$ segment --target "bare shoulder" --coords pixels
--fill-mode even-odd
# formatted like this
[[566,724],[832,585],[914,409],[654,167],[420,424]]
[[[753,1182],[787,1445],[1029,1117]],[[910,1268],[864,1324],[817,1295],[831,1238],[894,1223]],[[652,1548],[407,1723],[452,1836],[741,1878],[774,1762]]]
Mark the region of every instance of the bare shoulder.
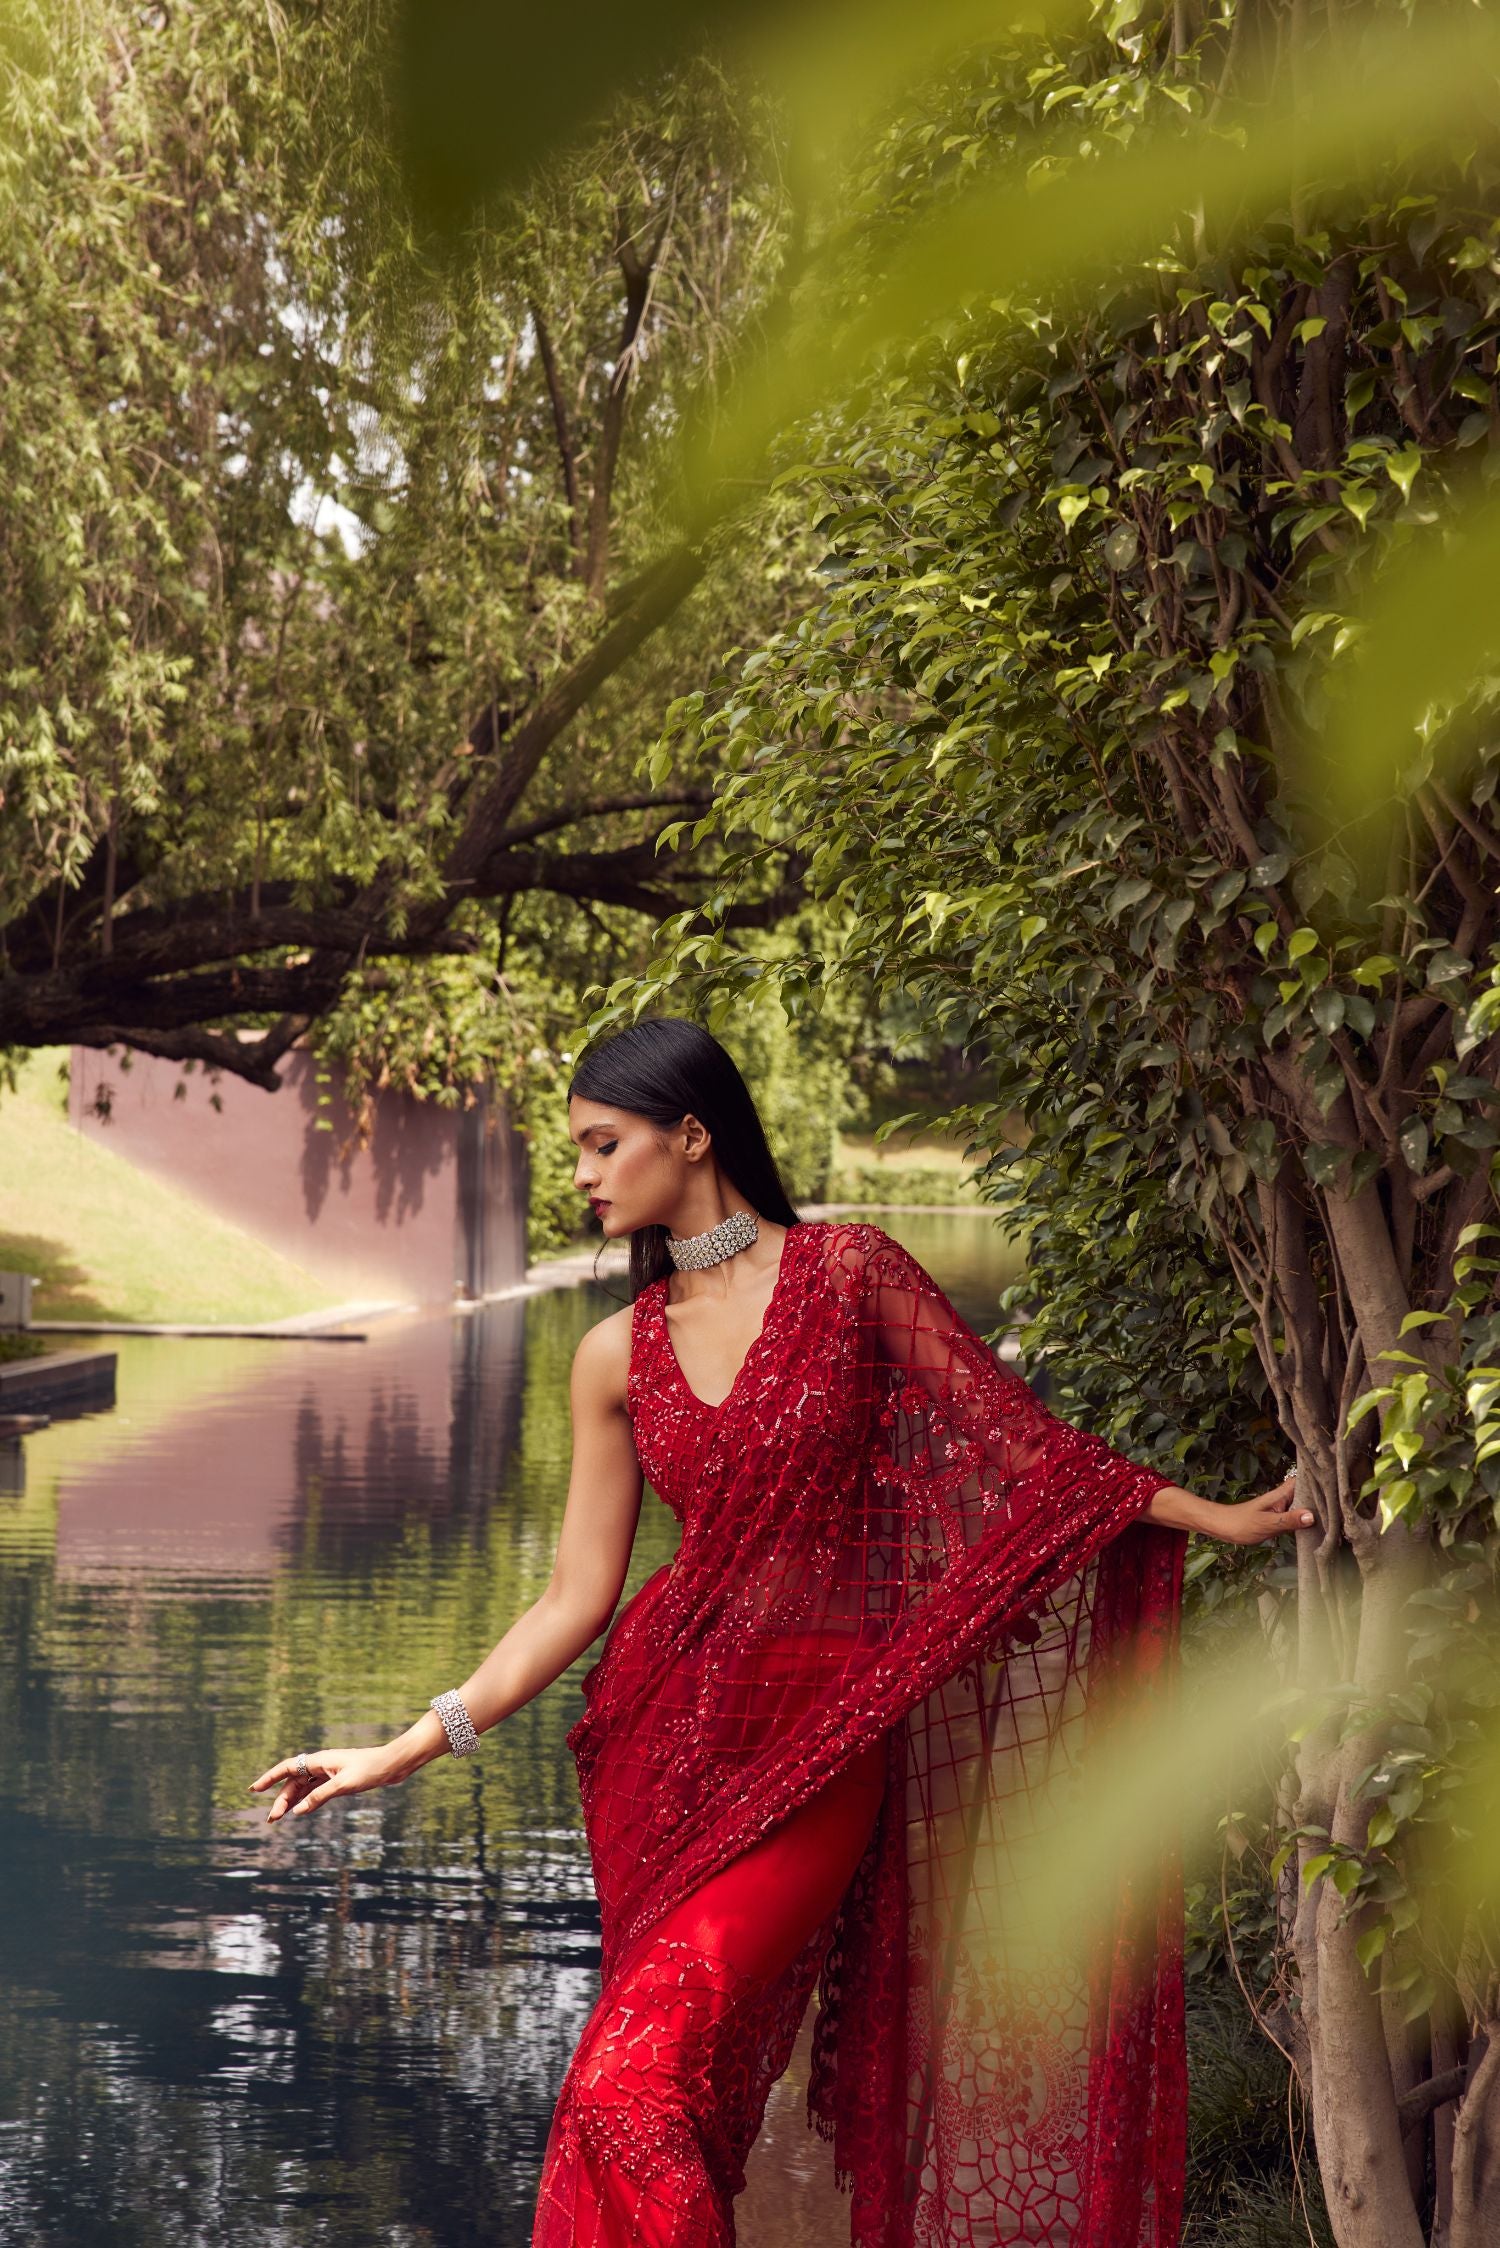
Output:
[[595,1322],[582,1336],[574,1352],[573,1375],[575,1390],[606,1407],[625,1407],[626,1383],[630,1360],[634,1305],[629,1304]]

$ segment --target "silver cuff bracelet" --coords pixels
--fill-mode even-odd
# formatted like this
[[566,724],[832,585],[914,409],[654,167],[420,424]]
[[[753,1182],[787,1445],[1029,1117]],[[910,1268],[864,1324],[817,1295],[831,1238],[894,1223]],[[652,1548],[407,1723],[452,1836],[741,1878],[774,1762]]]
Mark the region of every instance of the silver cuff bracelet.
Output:
[[460,1695],[457,1690],[450,1690],[433,1697],[429,1706],[438,1713],[454,1757],[459,1757],[471,1754],[479,1747],[479,1738]]

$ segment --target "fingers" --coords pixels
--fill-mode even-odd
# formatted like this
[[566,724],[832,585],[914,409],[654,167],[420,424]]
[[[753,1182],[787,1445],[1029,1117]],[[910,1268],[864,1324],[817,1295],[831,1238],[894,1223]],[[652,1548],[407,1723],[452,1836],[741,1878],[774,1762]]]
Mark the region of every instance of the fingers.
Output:
[[[1296,1510],[1296,1527],[1308,1527],[1314,1525],[1315,1517],[1312,1511],[1304,1507]],[[1285,1504],[1288,1516],[1293,1512],[1295,1495],[1293,1478],[1289,1477],[1284,1486],[1288,1494]]]
[[1276,1506],[1282,1513],[1282,1520],[1274,1525],[1271,1535],[1286,1530],[1313,1526],[1315,1517],[1307,1508],[1295,1508],[1296,1470],[1294,1466],[1272,1490],[1264,1495],[1264,1503]]
[[323,1802],[338,1794],[340,1790],[337,1779],[330,1778],[313,1787],[295,1807],[296,1814],[300,1816],[310,1812]]
[[278,1823],[291,1809],[305,1810],[313,1807],[313,1800],[322,1801],[335,1790],[333,1784],[335,1773],[329,1769],[329,1758],[313,1756],[310,1751],[306,1759],[307,1770],[298,1770],[300,1759],[294,1757],[281,1759],[249,1784],[251,1791],[262,1792],[280,1783],[279,1791],[267,1815],[268,1823]]
[[273,1765],[249,1784],[252,1790],[260,1791],[280,1780],[296,1779],[295,1758],[286,1758]]
[[1268,1542],[1287,1533],[1315,1527],[1316,1515],[1305,1507],[1295,1507],[1295,1476],[1290,1472],[1278,1485],[1229,1509],[1224,1535],[1230,1543],[1245,1545]]
[[293,1778],[279,1794],[268,1815],[268,1823],[275,1823],[285,1816],[289,1810],[299,1815],[305,1814],[341,1791],[336,1778],[329,1778],[316,1785],[310,1782]]
[[1275,1517],[1268,1526],[1267,1534],[1275,1536],[1286,1531],[1314,1526],[1315,1517],[1309,1509],[1294,1507],[1294,1481],[1289,1476],[1283,1483],[1265,1495],[1262,1503],[1275,1509]]

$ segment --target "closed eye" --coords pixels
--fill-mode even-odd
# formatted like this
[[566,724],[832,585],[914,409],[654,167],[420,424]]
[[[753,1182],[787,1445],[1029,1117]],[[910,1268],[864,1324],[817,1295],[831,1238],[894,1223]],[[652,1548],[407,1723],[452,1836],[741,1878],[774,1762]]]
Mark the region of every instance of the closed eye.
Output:
[[613,1152],[618,1143],[615,1141],[610,1141],[612,1142],[596,1145],[596,1153],[606,1155]]

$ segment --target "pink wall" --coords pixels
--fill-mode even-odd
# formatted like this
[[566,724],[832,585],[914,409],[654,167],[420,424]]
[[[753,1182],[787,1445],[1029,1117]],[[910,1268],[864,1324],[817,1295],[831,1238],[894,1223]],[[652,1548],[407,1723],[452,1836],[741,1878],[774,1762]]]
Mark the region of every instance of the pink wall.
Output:
[[145,1170],[165,1178],[342,1293],[436,1304],[505,1287],[525,1273],[525,1146],[500,1101],[486,1097],[471,1111],[444,1109],[391,1091],[378,1095],[368,1147],[339,1154],[352,1133],[352,1118],[340,1097],[323,1111],[335,1128],[319,1130],[314,1058],[297,1050],[282,1064],[280,1089],[272,1094],[233,1077],[183,1073],[179,1065],[136,1054],[126,1070],[115,1056],[77,1047],[72,1050],[70,1116],[77,1129]]
[[[29,1440],[31,1472],[57,1489],[57,1566],[60,1577],[118,1582],[122,1572],[146,1569],[187,1581],[263,1577],[311,1541],[330,1553],[400,1534],[403,1523],[441,1521],[497,1490],[516,1440],[523,1394],[525,1298],[458,1319],[434,1314],[381,1320],[358,1346],[298,1341],[167,1344],[144,1338],[122,1344],[121,1414],[91,1423],[58,1423]],[[181,1350],[218,1353],[203,1391],[180,1395]]]

